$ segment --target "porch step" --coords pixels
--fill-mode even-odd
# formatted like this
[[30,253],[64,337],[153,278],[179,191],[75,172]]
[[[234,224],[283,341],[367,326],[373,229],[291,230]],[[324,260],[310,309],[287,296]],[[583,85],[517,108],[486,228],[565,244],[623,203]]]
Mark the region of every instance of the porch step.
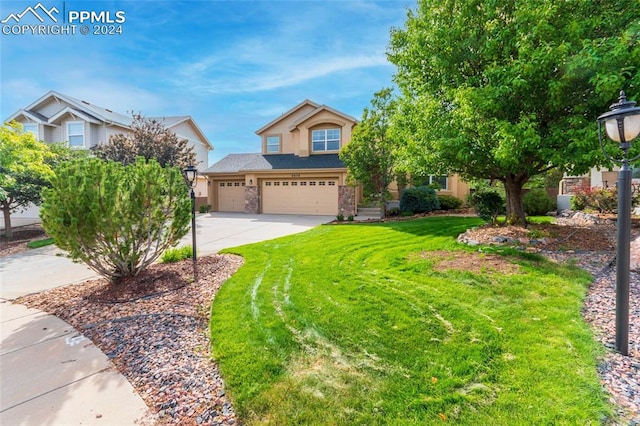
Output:
[[364,207],[359,207],[357,211],[357,219],[362,220],[370,218],[372,218],[376,219],[380,217],[380,209],[376,207],[372,207],[374,208],[369,207],[363,208]]

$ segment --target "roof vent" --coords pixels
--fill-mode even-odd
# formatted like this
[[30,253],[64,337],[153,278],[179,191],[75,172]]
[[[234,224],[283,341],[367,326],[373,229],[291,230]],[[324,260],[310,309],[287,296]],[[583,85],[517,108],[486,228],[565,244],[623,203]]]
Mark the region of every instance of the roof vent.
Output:
[[85,104],[90,105],[87,101],[82,100],[81,102]]

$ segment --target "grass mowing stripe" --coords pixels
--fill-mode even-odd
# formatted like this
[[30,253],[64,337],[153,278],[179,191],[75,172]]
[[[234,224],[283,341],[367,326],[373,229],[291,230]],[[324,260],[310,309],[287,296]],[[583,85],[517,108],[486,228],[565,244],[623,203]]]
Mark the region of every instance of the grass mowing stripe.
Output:
[[[471,270],[435,269],[437,261],[430,253],[474,254],[481,263],[484,255],[455,242],[456,235],[479,221],[471,218],[429,218],[421,220],[384,224],[322,226],[308,232],[267,242],[237,248],[232,251],[245,257],[245,265],[222,287],[213,304],[211,326],[213,349],[238,412],[246,424],[440,424],[444,418],[461,425],[492,424],[596,424],[612,412],[598,382],[596,366],[599,349],[579,314],[589,280],[584,272],[546,262],[542,258],[499,249],[490,250],[512,266],[509,273],[499,273],[488,268]],[[251,288],[263,274],[255,292],[258,320],[251,313]]]

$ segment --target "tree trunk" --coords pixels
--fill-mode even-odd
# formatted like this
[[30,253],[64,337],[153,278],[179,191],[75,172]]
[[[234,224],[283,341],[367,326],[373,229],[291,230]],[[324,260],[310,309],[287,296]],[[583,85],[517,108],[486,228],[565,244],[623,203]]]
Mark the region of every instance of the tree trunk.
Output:
[[12,238],[13,236],[11,223],[10,212],[10,208],[7,206],[2,205],[2,209],[4,220],[5,238],[8,240]]
[[506,221],[508,225],[526,226],[526,217],[523,205],[523,187],[527,180],[528,179],[518,176],[508,176],[504,183],[506,194]]

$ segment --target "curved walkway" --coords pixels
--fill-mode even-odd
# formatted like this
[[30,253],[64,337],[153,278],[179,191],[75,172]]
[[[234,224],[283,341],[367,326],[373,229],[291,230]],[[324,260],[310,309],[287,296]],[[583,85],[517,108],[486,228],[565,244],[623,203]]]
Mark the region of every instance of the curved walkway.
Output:
[[[113,366],[106,356],[90,341],[65,322],[43,312],[12,303],[12,299],[51,288],[84,281],[97,275],[83,265],[73,263],[54,247],[45,247],[0,259],[0,425],[60,424],[70,425],[113,424],[132,424],[145,419],[147,407],[128,382]],[[304,231],[332,220],[330,216],[254,215],[238,213],[212,213],[198,216],[196,227],[196,242],[198,254],[202,256],[216,253],[221,249],[275,238]],[[192,236],[190,232],[183,240],[183,244],[191,244]]]

